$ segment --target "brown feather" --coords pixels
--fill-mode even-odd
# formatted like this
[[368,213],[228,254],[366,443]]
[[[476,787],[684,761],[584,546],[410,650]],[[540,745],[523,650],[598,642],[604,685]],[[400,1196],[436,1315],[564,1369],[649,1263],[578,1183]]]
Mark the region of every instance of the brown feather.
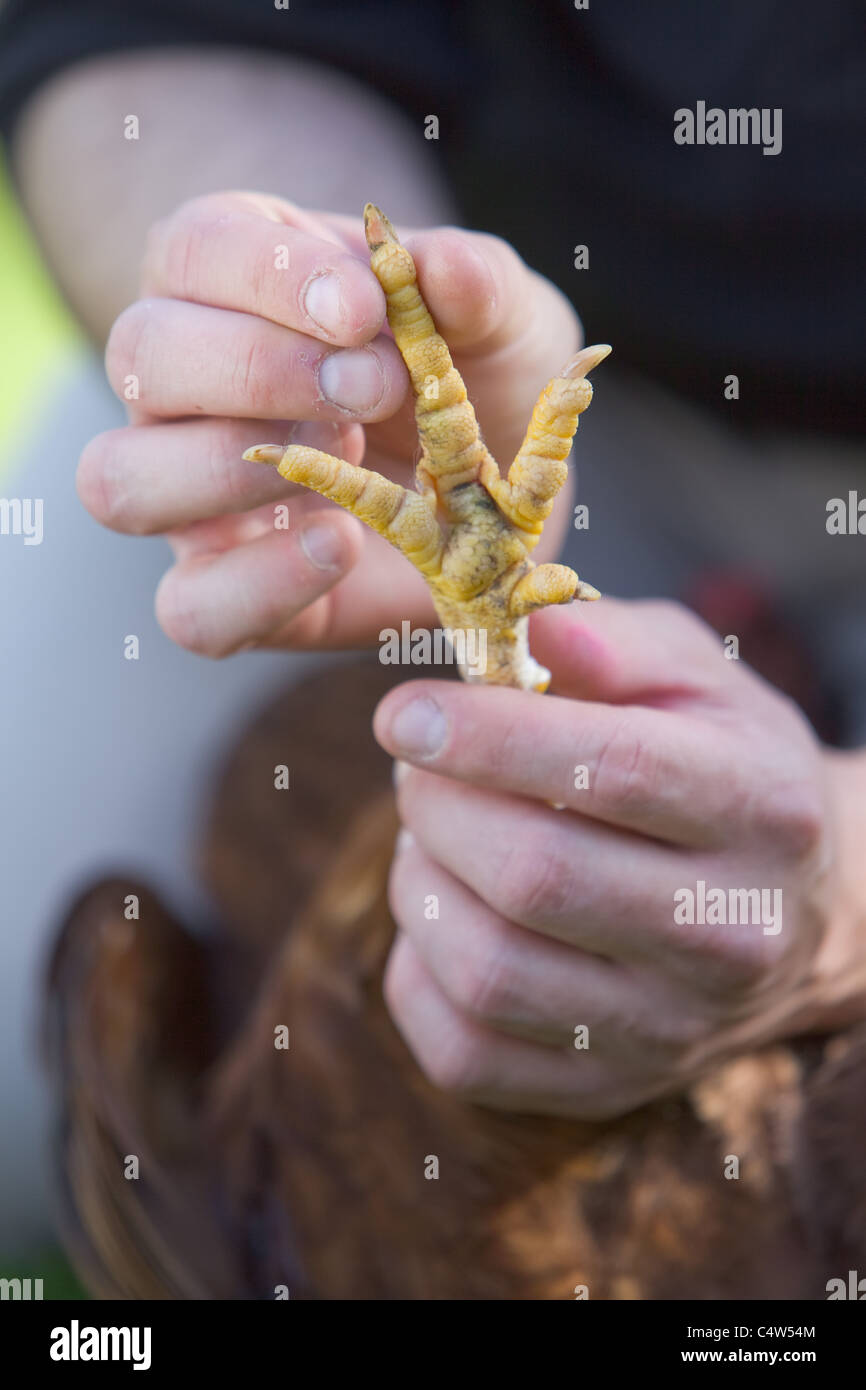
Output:
[[[386,760],[369,733],[372,707],[395,678],[373,662],[314,676],[266,710],[230,754],[209,819],[203,860],[229,929],[202,944],[182,931],[142,889],[142,922],[125,923],[121,908],[130,883],[118,879],[93,890],[70,912],[54,958],[48,994],[52,1060],[62,1096],[69,1240],[79,1269],[95,1292],[114,1297],[274,1297],[275,1286],[287,1284],[292,1297],[379,1299],[569,1299],[584,1284],[593,1299],[823,1298],[827,1280],[866,1263],[866,1190],[862,1117],[866,1077],[866,1027],[830,1040],[800,1040],[734,1060],[682,1095],[605,1125],[489,1112],[438,1091],[418,1070],[390,1019],[382,997],[382,973],[394,929],[387,905],[387,879],[397,823]],[[273,767],[291,765],[292,791],[273,792]],[[121,1159],[141,1154],[142,1181],[124,1180]],[[740,1180],[723,1177],[725,1154],[741,1158]],[[275,1049],[274,1028],[290,1028],[290,1049]],[[439,1180],[423,1177],[428,1154],[439,1157]]]

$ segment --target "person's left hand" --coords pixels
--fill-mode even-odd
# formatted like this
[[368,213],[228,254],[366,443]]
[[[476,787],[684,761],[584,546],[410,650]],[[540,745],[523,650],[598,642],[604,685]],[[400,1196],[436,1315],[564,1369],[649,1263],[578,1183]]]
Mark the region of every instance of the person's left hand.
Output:
[[392,1016],[424,1072],[441,1087],[492,1106],[593,1119],[619,1114],[684,1085],[713,1063],[740,1050],[821,1024],[823,965],[834,954],[835,888],[832,800],[824,753],[796,706],[737,661],[727,660],[721,640],[687,610],[670,603],[604,601],[589,610],[547,610],[532,620],[532,650],[554,673],[553,695],[416,680],[387,694],[373,725],[379,742],[403,764],[397,787],[402,834],[391,872],[390,904],[399,929],[386,972],[385,993]]

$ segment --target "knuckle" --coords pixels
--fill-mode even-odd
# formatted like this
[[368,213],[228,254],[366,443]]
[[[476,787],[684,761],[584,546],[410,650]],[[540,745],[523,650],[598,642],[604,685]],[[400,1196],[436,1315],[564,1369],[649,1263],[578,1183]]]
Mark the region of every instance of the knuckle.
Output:
[[690,954],[691,974],[698,980],[705,995],[727,1000],[758,984],[766,973],[768,953],[768,938],[763,936],[761,925],[740,927],[703,928],[700,936],[693,939]]
[[203,630],[195,605],[183,601],[183,584],[177,566],[173,566],[164,576],[157,589],[155,604],[155,611],[158,623],[165,635],[178,646],[197,655],[216,659],[229,654],[230,649],[221,650],[213,638]]
[[427,1048],[426,1055],[418,1059],[426,1076],[440,1090],[452,1095],[469,1097],[484,1086],[484,1050],[481,1042],[468,1027],[456,1021],[449,1030],[438,1037],[435,1045]]
[[549,838],[536,835],[526,839],[519,850],[511,851],[500,866],[498,880],[494,890],[496,906],[506,917],[526,924],[541,923],[559,915],[568,907],[572,889],[571,875],[568,866],[558,848]]
[[454,963],[453,1001],[458,1007],[479,1020],[491,1022],[510,1017],[521,994],[520,984],[512,953],[507,945],[498,938],[498,933],[492,932],[486,939],[473,946],[464,959]]
[[507,776],[514,766],[515,756],[525,739],[525,719],[512,717],[496,725],[495,736],[485,739],[484,758],[487,775],[492,782],[496,783]]
[[168,288],[170,292],[180,297],[195,297],[201,282],[201,271],[205,257],[212,254],[212,231],[215,222],[227,212],[224,195],[205,194],[187,200],[167,217],[153,224],[146,238],[142,275],[142,282],[160,288]]
[[655,808],[660,790],[660,765],[657,753],[628,719],[623,719],[603,745],[596,763],[595,782],[598,797],[614,811],[642,817]]
[[281,622],[277,634],[279,649],[303,651],[339,647],[344,640],[344,634],[340,627],[341,614],[335,592],[332,588],[320,595],[307,606],[296,613],[288,622]]
[[245,438],[236,431],[233,421],[208,421],[196,422],[196,432],[191,438],[202,451],[203,464],[206,470],[211,495],[223,501],[225,511],[232,513],[247,511],[251,506],[249,481],[242,469],[233,466],[234,460],[241,455],[246,447]]
[[213,219],[200,208],[189,208],[180,223],[176,225],[163,244],[161,269],[164,281],[174,295],[181,298],[196,298],[200,291],[204,260],[208,253],[208,241]]
[[704,1041],[708,1032],[708,1022],[706,1017],[679,1006],[661,1009],[654,1013],[651,1028],[651,1034],[641,1049],[654,1058],[662,1058],[667,1063],[673,1063]]
[[717,969],[718,977],[726,985],[728,997],[739,997],[759,987],[766,979],[772,962],[773,940],[763,935],[763,928],[758,925],[745,929],[726,951],[719,952]]
[[825,824],[824,806],[818,789],[810,784],[804,783],[799,785],[781,787],[764,801],[761,814],[762,828],[767,836],[783,854],[796,860],[809,857],[818,849],[823,840]]
[[258,333],[253,332],[246,341],[233,348],[236,355],[230,366],[232,397],[248,403],[249,408],[263,415],[268,415],[276,408],[275,395],[275,384],[280,378],[280,371],[285,379],[289,378],[285,362],[281,365],[277,363],[273,349]]
[[447,1028],[417,1036],[413,1025],[413,1012],[417,1005],[418,979],[412,952],[405,938],[398,937],[389,956],[383,980],[383,994],[390,1014],[401,1030],[419,1067],[430,1082],[440,1090],[457,1095],[468,1095],[476,1090],[482,1082],[485,1062],[482,1042],[469,1025],[458,1018],[453,1019]]
[[121,396],[125,379],[132,374],[142,379],[146,377],[145,367],[148,355],[148,332],[151,320],[146,301],[138,300],[123,310],[112,326],[106,347],[105,359],[106,371],[113,390]]
[[[275,269],[273,259],[263,256],[255,256],[251,260],[248,256],[245,268],[245,275],[249,299],[266,317],[277,296],[283,293],[282,282],[278,278],[284,273]],[[301,324],[306,322],[305,312],[302,300],[305,287],[299,280],[297,272],[291,271],[293,286],[293,292],[296,303],[293,316],[297,322]],[[291,244],[293,237],[298,234],[283,228],[280,232],[280,240]]]

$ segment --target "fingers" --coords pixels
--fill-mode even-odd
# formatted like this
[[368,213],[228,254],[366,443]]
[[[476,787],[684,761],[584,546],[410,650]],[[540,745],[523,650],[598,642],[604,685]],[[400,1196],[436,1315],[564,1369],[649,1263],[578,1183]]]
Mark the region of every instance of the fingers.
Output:
[[[742,869],[732,877],[730,852],[709,857],[679,852],[658,842],[518,799],[456,785],[446,779],[412,769],[399,780],[398,797],[401,817],[428,856],[468,887],[503,919],[607,958],[661,972],[706,994],[725,998],[731,990],[751,989],[765,970],[776,939],[739,910],[709,918],[696,930],[679,908],[699,894],[701,882],[724,895],[733,890],[742,896]],[[784,833],[775,809],[773,839],[778,846]],[[748,835],[752,848],[766,840]]]
[[677,910],[684,888],[694,890],[699,879],[716,886],[730,882],[730,864],[725,856],[702,858],[578,817],[509,797],[455,784],[432,774],[411,769],[399,778],[397,793],[400,818],[426,854],[507,921],[613,961],[683,982],[703,996],[724,998],[731,992],[751,988],[766,967],[769,938],[747,921],[688,925]]
[[385,315],[384,296],[363,255],[351,254],[323,222],[280,200],[240,193],[215,195],[191,200],[151,229],[142,270],[142,292],[149,296],[178,299],[258,316],[301,333],[346,347],[361,346],[381,331]]
[[275,531],[271,521],[266,534],[216,554],[197,554],[182,560],[164,575],[156,594],[156,616],[167,635],[179,645],[205,656],[222,657],[249,645],[266,643],[273,633],[285,627],[300,611],[319,600],[359,559],[362,549],[359,525],[350,518],[331,511],[308,514],[303,525],[287,532]]
[[166,538],[177,560],[183,562],[190,559],[212,558],[222,553],[278,532],[282,534],[290,530],[296,534],[305,527],[312,513],[318,512],[322,521],[322,501],[305,493],[294,493],[289,497],[246,511],[226,514],[220,517],[200,520],[166,533]]
[[93,439],[82,452],[77,478],[78,495],[95,519],[111,529],[137,535],[155,534],[252,508],[296,494],[299,490],[272,471],[242,460],[243,452],[266,433],[277,434],[289,441],[324,449],[356,463],[363,455],[363,435],[359,425],[324,421],[313,422],[224,420],[206,418],[111,430]]
[[431,626],[436,620],[429,589],[423,579],[388,542],[361,526],[363,557],[345,583],[338,583],[324,599],[299,615],[274,635],[271,645],[296,649],[342,649],[365,646],[384,639],[386,630],[393,631],[395,595],[399,595],[400,615],[413,626]]
[[[563,320],[577,321],[564,296],[546,280],[528,267],[508,241],[494,235],[451,226],[421,229],[395,224],[398,239],[412,253],[422,294],[437,322],[437,328],[455,350],[468,354],[493,353],[526,332],[528,307],[539,297],[564,309]],[[307,228],[331,237],[366,264],[370,255],[361,216],[328,213],[313,215],[316,221]]]
[[106,367],[111,385],[121,400],[133,393],[137,411],[158,417],[209,415],[264,419],[353,417],[370,421],[386,418],[398,408],[408,388],[408,376],[394,342],[382,335],[363,347],[329,349],[312,337],[247,314],[168,299],[138,300],[115,321],[106,350]]
[[[285,200],[237,191],[192,199],[151,229],[142,270],[142,292],[147,295],[185,300],[258,316],[308,335],[345,346],[358,346],[370,340],[384,325],[385,299],[370,266],[360,216],[351,218],[310,213]],[[456,350],[490,352],[513,340],[526,327],[526,305],[541,282],[506,241],[494,236],[449,226],[407,234],[406,243],[416,262],[421,289],[442,334]]]
[[681,859],[674,850],[544,806],[536,806],[519,799],[451,783],[446,779],[413,769],[401,778],[398,788],[399,815],[425,852],[509,921],[612,959],[640,961],[682,942],[674,926],[674,892],[683,874]]
[[436,1086],[463,1099],[518,1112],[600,1119],[624,1112],[649,1099],[653,1089],[647,1083],[612,1086],[613,1075],[606,1062],[589,1051],[568,1047],[555,1048],[496,1032],[471,1019],[453,1005],[421,959],[410,940],[401,934],[393,947],[385,975],[384,991],[391,1015],[418,1064]]
[[392,867],[388,895],[393,917],[446,997],[462,1016],[491,1028],[556,1046],[573,1046],[582,1029],[581,1044],[599,1055],[629,1057],[634,1065],[643,1061],[666,1062],[690,1040],[680,1000],[675,1007],[671,991],[662,992],[659,982],[515,925],[493,911],[477,895],[429,858],[416,842],[398,850]]
[[397,687],[381,701],[374,718],[374,735],[392,756],[452,779],[565,807],[595,820],[688,847],[721,847],[740,831],[749,768],[739,770],[723,729],[708,740],[705,725],[689,715],[647,708],[579,702],[502,688],[480,688],[449,683],[416,681]]
[[165,574],[157,593],[157,617],[168,636],[179,645],[201,655],[220,658],[249,645],[298,650],[360,646],[373,642],[393,620],[395,592],[400,594],[401,611],[418,624],[429,624],[434,617],[427,587],[422,579],[389,544],[364,529],[354,519],[313,495],[291,499],[289,530],[274,530],[273,507],[197,526],[171,537],[179,562]]

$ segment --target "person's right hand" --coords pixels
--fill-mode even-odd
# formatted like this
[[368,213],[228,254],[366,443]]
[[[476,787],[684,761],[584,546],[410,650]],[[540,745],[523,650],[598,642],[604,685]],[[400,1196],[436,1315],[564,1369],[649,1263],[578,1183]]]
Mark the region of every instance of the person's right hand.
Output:
[[[280,199],[246,193],[225,193],[192,200],[151,230],[142,270],[141,298],[116,319],[105,354],[109,380],[120,398],[128,401],[130,426],[100,435],[84,449],[78,475],[79,495],[96,520],[131,535],[166,533],[176,558],[157,591],[157,614],[166,633],[181,646],[216,658],[246,647],[351,647],[373,641],[384,626],[436,621],[422,578],[387,543],[328,501],[287,483],[271,468],[241,460],[244,449],[259,443],[303,442],[408,483],[418,450],[409,377],[386,325],[384,295],[369,266],[361,218],[308,212]],[[538,391],[580,345],[580,326],[569,301],[496,236],[441,227],[408,237],[423,293],[464,377],[493,455],[507,465],[520,443]],[[538,549],[539,561],[555,555],[565,525],[566,494]],[[275,527],[275,504],[289,498],[289,530]]]

